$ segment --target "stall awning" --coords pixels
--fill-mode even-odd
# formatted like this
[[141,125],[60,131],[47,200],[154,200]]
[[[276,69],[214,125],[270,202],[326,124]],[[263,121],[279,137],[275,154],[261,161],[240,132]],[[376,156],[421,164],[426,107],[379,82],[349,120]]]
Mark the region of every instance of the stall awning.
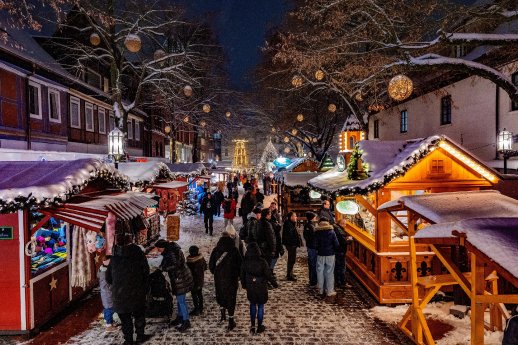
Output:
[[153,187],[163,189],[175,189],[184,187],[188,186],[189,183],[185,181],[170,181],[172,182],[163,183],[154,185]]
[[90,200],[78,203],[71,202],[56,208],[42,210],[42,212],[76,225],[84,227],[90,230],[97,231],[101,229],[109,212],[113,212],[118,219],[129,220],[141,215],[144,209],[148,207],[154,206],[157,202],[153,199],[151,194],[129,192],[124,194],[114,195],[108,195],[95,197]]

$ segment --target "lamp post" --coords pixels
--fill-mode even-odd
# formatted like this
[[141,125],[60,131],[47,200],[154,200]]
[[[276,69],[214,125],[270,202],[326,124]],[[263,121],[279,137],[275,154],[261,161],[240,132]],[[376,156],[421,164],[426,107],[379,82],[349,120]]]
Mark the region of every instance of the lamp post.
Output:
[[168,124],[166,127],[165,125],[164,131],[166,134],[166,138],[169,139],[170,157],[170,163],[173,163],[173,142],[171,134],[171,128]]
[[113,157],[116,170],[118,168],[118,163],[124,154],[124,133],[117,127],[111,131],[108,135],[108,154]]
[[513,132],[507,131],[504,127],[504,130],[498,133],[497,141],[497,145],[498,151],[503,155],[504,159],[504,174],[507,174],[507,159],[514,156],[518,156],[518,151],[512,150],[513,138]]

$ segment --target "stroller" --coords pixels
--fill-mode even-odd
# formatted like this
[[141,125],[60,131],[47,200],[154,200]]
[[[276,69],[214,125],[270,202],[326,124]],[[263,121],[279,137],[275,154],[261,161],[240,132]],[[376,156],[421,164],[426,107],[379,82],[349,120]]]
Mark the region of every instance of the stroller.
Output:
[[169,283],[160,270],[156,270],[149,275],[149,291],[147,296],[146,317],[151,318],[155,318],[164,317],[168,323],[169,323],[173,310],[173,300]]

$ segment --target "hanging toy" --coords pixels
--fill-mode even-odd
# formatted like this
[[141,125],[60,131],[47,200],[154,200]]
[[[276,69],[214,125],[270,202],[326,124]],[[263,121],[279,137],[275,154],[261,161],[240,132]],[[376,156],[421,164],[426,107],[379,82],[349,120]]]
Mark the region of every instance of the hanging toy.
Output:
[[92,253],[96,252],[97,233],[94,231],[89,230],[85,235],[85,241],[87,249],[88,253]]

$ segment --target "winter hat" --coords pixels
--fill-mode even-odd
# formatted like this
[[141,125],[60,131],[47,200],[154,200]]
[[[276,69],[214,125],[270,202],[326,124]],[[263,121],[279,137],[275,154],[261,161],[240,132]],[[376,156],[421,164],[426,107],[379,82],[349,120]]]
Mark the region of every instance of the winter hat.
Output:
[[252,212],[255,214],[260,214],[262,210],[261,208],[257,207],[255,207]]
[[197,256],[199,253],[199,248],[196,246],[194,245],[189,247],[189,255],[192,256]]
[[155,247],[160,248],[165,248],[168,242],[164,239],[160,239],[155,243]]
[[306,215],[306,219],[309,221],[312,221],[317,215],[313,212],[306,212],[305,217]]

